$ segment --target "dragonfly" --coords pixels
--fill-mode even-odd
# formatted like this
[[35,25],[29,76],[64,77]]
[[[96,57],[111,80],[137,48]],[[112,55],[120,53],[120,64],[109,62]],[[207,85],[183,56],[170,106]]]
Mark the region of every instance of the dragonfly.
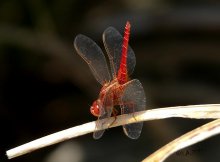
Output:
[[[100,122],[101,119],[108,118],[112,116],[116,117],[118,111],[116,107],[120,107],[121,114],[128,114],[133,113],[139,111],[145,110],[146,106],[146,99],[144,89],[141,84],[139,80],[135,79],[131,80],[129,76],[133,73],[136,62],[136,60],[134,52],[128,43],[129,43],[130,30],[131,26],[129,21],[127,21],[124,31],[124,37],[113,27],[108,27],[103,33],[103,41],[106,52],[108,57],[109,65],[107,63],[105,55],[101,49],[93,40],[88,37],[84,35],[80,34],[76,36],[74,42],[74,46],[78,54],[83,58],[90,68],[93,74],[96,79],[102,86],[97,100],[95,100],[90,108],[90,113],[99,118],[96,123],[96,128],[101,128],[103,123]],[[128,137],[132,139],[136,139],[140,136],[143,126],[143,122],[134,123],[123,125],[123,131]],[[93,138],[97,139],[101,138],[105,130],[100,130],[93,133]]]

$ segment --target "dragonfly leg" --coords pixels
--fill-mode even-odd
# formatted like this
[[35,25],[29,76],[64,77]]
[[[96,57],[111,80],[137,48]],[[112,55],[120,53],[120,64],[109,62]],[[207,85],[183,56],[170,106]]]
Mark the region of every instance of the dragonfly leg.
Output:
[[127,102],[123,104],[127,106],[131,109],[130,112],[131,114],[132,112],[132,116],[135,120],[136,122],[137,120],[134,114],[135,114],[134,105],[134,103],[132,102]]
[[137,120],[134,114],[135,114],[134,105],[135,104],[131,103],[132,104],[131,108],[132,106],[132,115],[135,120],[136,122]]
[[109,125],[109,127],[113,125],[117,118],[118,110],[114,108],[113,109],[112,114],[114,118],[113,122]]
[[134,112],[133,111],[132,115],[135,120],[136,122],[137,120],[137,119],[134,114],[136,113]]

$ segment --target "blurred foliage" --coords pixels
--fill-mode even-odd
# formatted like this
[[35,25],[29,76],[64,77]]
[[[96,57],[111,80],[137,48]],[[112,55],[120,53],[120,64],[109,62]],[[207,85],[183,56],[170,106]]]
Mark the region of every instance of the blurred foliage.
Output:
[[[220,61],[220,3],[216,0],[205,0],[183,1],[171,0],[167,1],[159,0],[123,0],[113,1],[65,0],[61,1],[55,0],[25,0],[0,0],[0,99],[1,145],[0,150],[3,156],[6,150],[34,139],[63,129],[96,119],[89,114],[89,106],[98,95],[100,86],[93,77],[88,67],[76,53],[72,44],[74,38],[78,33],[82,33],[92,38],[103,48],[102,33],[108,26],[113,26],[122,32],[126,21],[130,19],[132,27],[130,43],[136,54],[137,64],[135,71],[132,77],[137,78],[142,82],[146,92],[148,108],[194,104],[219,103],[220,93],[219,81]],[[102,139],[96,141],[89,135],[72,140],[68,145],[59,144],[10,161],[41,161],[48,162],[56,160],[57,162],[94,161],[115,161],[140,161],[157,149],[171,140],[188,131],[208,121],[201,121],[181,119],[169,119],[161,121],[146,122],[139,140],[133,141],[124,136],[121,128],[112,129],[106,132]],[[186,149],[195,151],[189,156],[175,154],[166,161],[215,161],[220,158],[219,151],[220,140],[218,136]],[[6,158],[0,161],[7,161]]]

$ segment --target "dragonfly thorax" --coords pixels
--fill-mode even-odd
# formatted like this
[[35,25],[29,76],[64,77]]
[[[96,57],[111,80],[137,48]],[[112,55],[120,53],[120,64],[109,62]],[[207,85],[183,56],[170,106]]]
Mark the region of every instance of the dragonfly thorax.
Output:
[[115,96],[118,96],[118,93],[116,93],[116,88],[117,90],[119,86],[120,88],[120,84],[118,82],[117,78],[115,79],[110,82],[105,83],[102,88],[99,95],[99,98],[93,102],[92,106],[90,107],[90,111],[94,116],[99,117],[101,112],[100,109],[104,107],[103,106],[104,99],[106,96],[107,93],[108,95],[108,100],[105,101],[106,103],[105,107],[106,106],[107,106],[111,103],[107,103],[112,101],[114,102],[112,103],[116,103],[113,101],[115,100]]

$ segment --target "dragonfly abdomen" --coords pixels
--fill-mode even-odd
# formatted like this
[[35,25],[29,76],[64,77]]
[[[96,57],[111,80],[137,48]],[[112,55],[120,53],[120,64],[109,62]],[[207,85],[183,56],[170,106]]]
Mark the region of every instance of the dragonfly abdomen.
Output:
[[130,31],[130,24],[128,20],[125,27],[123,42],[122,47],[122,51],[120,65],[118,72],[117,78],[119,83],[121,84],[125,84],[128,80],[127,65],[127,54],[128,46]]

